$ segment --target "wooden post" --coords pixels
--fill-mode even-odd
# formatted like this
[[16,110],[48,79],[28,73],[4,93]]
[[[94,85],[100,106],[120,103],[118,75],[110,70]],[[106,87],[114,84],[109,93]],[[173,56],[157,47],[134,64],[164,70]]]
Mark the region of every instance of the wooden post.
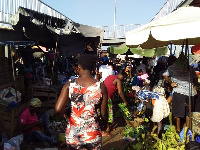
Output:
[[170,44],[170,55],[172,55],[172,41]]
[[186,54],[188,58],[188,65],[187,63],[188,67],[188,76],[189,80],[188,78],[189,82],[189,106],[185,106],[188,107],[189,107],[189,128],[192,129],[191,116],[192,118],[191,113],[192,115],[191,108],[191,98],[192,84],[190,82],[190,77],[191,79],[190,73],[189,58],[189,54],[188,43],[188,39],[186,39],[186,40],[185,54]]

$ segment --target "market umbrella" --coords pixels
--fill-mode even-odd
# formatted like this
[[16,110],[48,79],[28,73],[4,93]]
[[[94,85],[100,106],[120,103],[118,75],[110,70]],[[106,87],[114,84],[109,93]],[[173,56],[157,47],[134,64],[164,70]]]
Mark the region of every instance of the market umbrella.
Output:
[[124,42],[123,44],[119,45],[111,45],[110,48],[110,53],[115,54],[123,54],[127,52],[129,48],[129,46],[128,48]]
[[[127,33],[126,36],[126,45],[130,47],[136,47],[139,45],[143,48],[153,48],[161,46],[167,45],[170,43],[172,43],[176,45],[181,45],[183,44],[186,38],[186,53],[188,49],[188,45],[194,45],[200,43],[200,30],[198,30],[198,29],[200,25],[200,8],[198,7],[182,7],[168,15],[163,17],[160,19],[151,22],[141,27]],[[191,100],[189,97],[189,108],[190,112],[189,115],[191,121],[191,101]],[[191,122],[190,123],[190,128],[191,126]],[[189,73],[189,77],[190,79],[190,75]],[[190,92],[190,87],[189,90]]]
[[115,54],[120,54],[131,55],[136,54],[142,56],[149,57],[153,57],[155,55],[161,57],[159,56],[164,56],[168,51],[168,50],[167,46],[155,48],[147,49],[143,49],[139,46],[135,48],[131,48],[127,47],[125,43],[120,45],[115,46],[115,45],[110,46],[110,53]]
[[128,56],[129,55],[133,55],[132,51],[130,51],[130,47],[127,52],[123,54]]
[[158,47],[165,46],[171,43],[178,45],[182,45],[184,39],[188,39],[188,44],[192,45],[200,43],[200,30],[198,30],[198,29],[200,25],[200,8],[198,7],[181,7],[175,11],[170,14],[159,19],[151,22],[141,27],[126,33],[126,45],[129,47],[136,47],[139,45],[143,48],[154,48]]

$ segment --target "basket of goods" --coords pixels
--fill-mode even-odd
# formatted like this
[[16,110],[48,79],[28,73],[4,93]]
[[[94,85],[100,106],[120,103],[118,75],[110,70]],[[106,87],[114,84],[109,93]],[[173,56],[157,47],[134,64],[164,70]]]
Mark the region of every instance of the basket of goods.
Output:
[[200,113],[198,112],[193,112],[192,115],[192,128],[195,133],[200,134]]
[[64,135],[67,125],[67,122],[65,118],[61,116],[56,116],[52,115],[51,117],[50,115],[50,122],[51,122],[48,126],[49,129],[52,135],[58,139],[58,141],[63,141],[64,137],[63,135]]

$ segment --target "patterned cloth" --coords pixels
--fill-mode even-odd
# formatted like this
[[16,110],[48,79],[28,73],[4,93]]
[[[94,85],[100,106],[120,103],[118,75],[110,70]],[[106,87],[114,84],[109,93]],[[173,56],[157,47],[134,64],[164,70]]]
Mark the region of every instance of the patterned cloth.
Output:
[[146,90],[141,90],[143,91],[139,91],[137,96],[140,101],[139,105],[138,105],[137,109],[140,111],[144,110],[146,107],[145,102],[149,101],[147,99],[147,98],[151,98],[152,100],[156,100],[153,108],[153,114],[151,118],[152,121],[155,122],[159,122],[164,118],[168,116],[170,111],[169,108],[169,106],[166,99],[164,95],[160,95],[159,93]]
[[158,100],[159,98],[159,93],[146,90],[142,90],[138,92],[137,96],[140,101],[140,102],[137,108],[139,111],[143,111],[141,110],[145,109],[145,107],[144,102],[145,102],[149,101],[146,99],[151,97],[153,99]]
[[[197,78],[197,76],[194,70],[190,67],[190,72],[187,71],[180,71],[180,70],[175,62],[174,64],[173,64],[169,67],[168,68],[163,74],[163,75],[171,77],[171,81],[177,84],[178,86],[175,88],[173,88],[173,94],[174,92],[178,93],[188,96],[194,96],[195,94],[193,86],[193,79],[196,78]],[[192,86],[192,88],[189,94],[189,82]],[[190,73],[190,76],[189,74]]]
[[97,111],[95,108],[96,105],[100,104],[100,99],[102,96],[100,86],[100,82],[97,82],[88,87],[83,87],[78,84],[75,80],[70,80],[69,96],[71,101],[71,113],[68,122],[70,123],[67,125],[66,132],[66,143],[75,149],[84,149],[97,150],[101,149],[102,141],[102,137],[100,127],[97,121]]
[[152,97],[150,98],[154,99],[158,100],[159,98],[159,93],[146,90],[142,90],[138,92],[137,96],[140,100],[147,101],[147,98]]

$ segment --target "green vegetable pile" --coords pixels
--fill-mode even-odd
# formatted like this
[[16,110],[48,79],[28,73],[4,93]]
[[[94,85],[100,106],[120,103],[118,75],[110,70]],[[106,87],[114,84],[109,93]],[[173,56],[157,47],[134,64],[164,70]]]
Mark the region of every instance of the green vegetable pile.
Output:
[[[159,139],[156,134],[154,134],[155,129],[156,131],[157,126],[154,126],[151,133],[148,133],[146,129],[146,132],[144,129],[146,128],[141,128],[139,125],[138,129],[131,129],[131,127],[125,127],[124,135],[126,136],[135,137],[135,141],[131,143],[131,147],[130,145],[126,148],[124,150],[132,149],[135,150],[174,150],[185,150],[185,144],[190,141],[189,139],[189,135],[186,134],[187,130],[184,130],[184,139],[182,143],[180,140],[181,139],[179,135],[176,131],[176,129],[174,125],[172,125],[172,116],[171,112],[169,117],[170,125],[166,131],[162,136],[162,139]],[[194,134],[193,132],[193,136],[192,140],[194,140]]]
[[133,120],[130,113],[128,109],[125,105],[124,103],[120,103],[118,104],[122,111],[124,115],[124,119],[127,120]]
[[124,136],[127,137],[135,138],[135,139],[139,137],[144,133],[145,133],[145,129],[144,126],[141,125],[135,128],[129,126],[125,126],[124,131]]

